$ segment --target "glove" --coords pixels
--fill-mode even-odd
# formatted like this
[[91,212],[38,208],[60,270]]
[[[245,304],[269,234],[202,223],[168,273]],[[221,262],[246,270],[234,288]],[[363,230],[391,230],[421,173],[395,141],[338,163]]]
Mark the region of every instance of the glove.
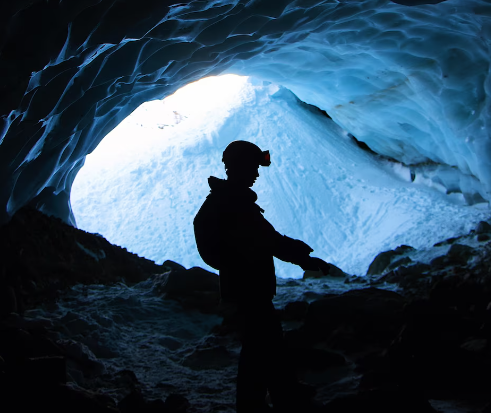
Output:
[[303,262],[299,264],[301,268],[305,271],[309,270],[312,271],[316,271],[321,270],[323,274],[324,275],[328,275],[330,270],[330,264],[329,264],[321,259],[316,257],[312,257],[308,256]]
[[292,239],[292,244],[298,255],[309,255],[310,253],[314,251],[309,245],[300,240]]

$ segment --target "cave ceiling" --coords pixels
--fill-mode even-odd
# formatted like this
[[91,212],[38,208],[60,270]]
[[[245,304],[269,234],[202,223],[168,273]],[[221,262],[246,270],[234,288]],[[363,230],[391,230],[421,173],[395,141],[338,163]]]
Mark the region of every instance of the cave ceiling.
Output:
[[[465,87],[476,89],[476,100],[470,103],[483,130],[479,145],[460,156],[452,152],[452,145],[435,142],[434,148],[415,139],[413,144],[396,137],[389,125],[367,125],[367,143],[375,132],[386,139],[399,139],[402,153],[386,153],[402,161],[409,159],[447,163],[475,176],[491,188],[488,154],[490,150],[487,127],[489,104],[484,97],[489,89],[488,66],[491,5],[485,1],[472,0],[465,8],[459,1],[385,0],[350,1],[318,0],[233,0],[173,2],[149,0],[88,0],[72,2],[24,0],[0,6],[1,37],[0,42],[0,180],[0,223],[5,222],[22,206],[30,204],[70,221],[69,195],[72,182],[84,159],[112,129],[142,103],[167,96],[186,84],[204,77],[224,73],[250,74],[288,87],[301,98],[325,110],[351,132],[350,116],[359,116],[365,110],[341,112],[351,93],[324,80],[342,81],[332,68],[338,66],[344,70],[350,61],[356,66],[378,76],[377,81],[367,81],[365,101],[395,89],[406,98],[399,84],[407,86],[408,71],[430,65],[436,65],[441,80],[429,82],[438,85],[465,78]],[[424,47],[427,36],[448,36],[440,41],[446,51],[443,59],[434,59]],[[405,59],[396,53],[401,45],[414,48],[411,58]],[[457,73],[445,66],[450,58],[465,62]],[[417,89],[410,85],[410,100],[427,92],[420,82]],[[395,94],[385,100],[377,99],[384,111],[393,104]],[[444,16],[439,20],[439,8],[445,6],[445,13],[456,17],[451,21]],[[425,121],[438,123],[441,112],[435,112]],[[373,145],[380,153],[384,152],[383,144],[373,139]],[[479,152],[484,153],[480,162],[468,161]],[[390,74],[382,80],[380,65],[385,66]],[[471,118],[462,128],[476,125]],[[348,46],[355,53],[344,58]],[[453,51],[448,42],[458,41]],[[394,39],[383,35],[388,31],[394,34]],[[478,51],[468,53],[471,44]],[[425,107],[421,106],[418,113],[424,114]],[[441,88],[431,96],[447,90]],[[401,72],[401,80],[393,74]],[[428,29],[434,23],[438,29]]]

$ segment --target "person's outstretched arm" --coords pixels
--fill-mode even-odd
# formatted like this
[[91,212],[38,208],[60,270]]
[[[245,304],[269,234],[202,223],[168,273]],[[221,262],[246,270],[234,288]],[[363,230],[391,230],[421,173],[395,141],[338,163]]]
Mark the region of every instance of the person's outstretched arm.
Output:
[[314,250],[308,245],[300,240],[294,239],[280,234],[276,231],[275,240],[275,246],[273,255],[282,260],[288,262],[298,265],[305,271],[308,270],[316,271],[321,270],[324,275],[328,274],[331,266],[326,262],[319,258],[310,256],[310,253]]

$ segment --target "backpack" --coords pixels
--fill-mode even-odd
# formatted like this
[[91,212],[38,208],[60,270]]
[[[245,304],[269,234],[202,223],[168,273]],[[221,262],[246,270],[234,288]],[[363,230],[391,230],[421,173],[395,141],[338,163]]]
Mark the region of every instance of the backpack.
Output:
[[193,222],[195,238],[199,254],[205,263],[218,270],[220,269],[220,250],[219,227],[219,222],[217,209],[208,198],[207,198],[196,215]]

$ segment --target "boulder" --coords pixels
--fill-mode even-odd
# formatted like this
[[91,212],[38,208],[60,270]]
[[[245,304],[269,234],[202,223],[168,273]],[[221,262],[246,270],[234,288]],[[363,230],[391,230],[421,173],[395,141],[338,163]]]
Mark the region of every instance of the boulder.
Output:
[[401,266],[387,273],[371,284],[374,285],[378,285],[384,282],[391,283],[397,283],[401,287],[405,289],[411,288],[417,284],[421,280],[427,277],[427,272],[431,270],[431,266],[427,264],[419,263],[409,266]]
[[218,275],[198,267],[194,267],[188,270],[172,270],[161,275],[156,282],[159,291],[170,296],[179,296],[186,295],[192,292],[200,291],[215,292],[219,292],[219,280]]
[[186,270],[186,268],[180,264],[170,260],[166,260],[162,265],[171,269],[171,270],[184,271]]
[[[305,327],[309,333],[318,339],[326,339],[334,334],[349,338],[363,337],[375,341],[392,339],[398,331],[401,315],[405,300],[400,294],[390,291],[373,288],[352,290],[340,295],[329,297],[312,302],[309,307],[305,321]],[[355,345],[358,343],[354,342],[344,344]]]
[[454,242],[458,240],[458,237],[452,237],[442,241],[438,242],[434,244],[434,247],[438,247],[446,245],[450,245],[454,243]]
[[293,302],[287,303],[282,314],[284,321],[298,320],[302,320],[307,313],[309,305],[307,301],[297,301]]
[[380,389],[363,392],[353,395],[336,398],[326,405],[325,411],[331,413],[347,413],[345,412],[356,413],[372,412],[383,413],[392,413],[396,412],[401,413],[435,413],[437,412],[424,397],[418,394],[408,390],[394,388],[392,389]]
[[390,271],[398,268],[403,266],[407,266],[406,267],[414,261],[411,258],[407,257],[403,257],[403,258],[396,260],[388,265],[387,267],[387,271]]
[[0,319],[7,317],[11,313],[16,313],[18,310],[16,293],[13,287],[9,285],[5,286],[0,286]]
[[206,348],[197,348],[183,360],[182,364],[185,366],[195,370],[220,369],[232,365],[234,362],[232,354],[222,345],[216,345]]
[[297,369],[303,370],[322,371],[334,367],[338,367],[346,364],[345,358],[340,354],[332,351],[315,348],[298,348],[289,350],[289,357]]
[[22,373],[24,376],[24,383],[27,381],[37,386],[41,385],[44,386],[48,385],[65,384],[66,382],[66,362],[64,357],[58,356],[47,356],[41,357],[29,358],[26,363],[22,367]]
[[479,333],[480,324],[458,309],[430,299],[415,301],[405,308],[405,318],[406,322],[399,335],[392,343],[386,354],[389,359],[390,371],[392,381],[403,388],[413,388],[422,394],[437,399],[465,397],[469,394],[487,393],[491,385],[491,379],[488,373],[490,367],[483,350],[485,344],[483,340],[471,338]]
[[57,341],[57,345],[62,349],[63,354],[67,360],[68,371],[74,379],[75,376],[80,378],[80,372],[83,378],[99,376],[107,371],[103,363],[99,361],[88,347],[81,343],[68,339],[67,339]]
[[414,250],[414,248],[405,245],[401,245],[394,250],[386,251],[381,253],[377,255],[370,265],[366,275],[384,274],[384,272],[394,259],[394,258],[403,254],[410,251]]
[[189,410],[190,405],[189,401],[183,396],[178,394],[170,394],[165,401],[165,413],[185,413]]
[[460,244],[453,244],[450,248],[447,254],[450,260],[450,264],[462,264],[460,265],[466,264],[471,257],[477,253],[473,248],[466,245]]
[[491,233],[491,224],[485,221],[480,221],[477,226],[475,232],[478,234],[487,234]]
[[440,256],[435,258],[431,261],[430,265],[436,269],[441,268],[448,266],[461,266],[466,265],[470,258],[477,253],[475,249],[466,245],[460,244],[452,244],[446,255]]
[[489,234],[485,233],[482,233],[477,235],[477,241],[482,242],[489,241],[491,238],[491,236]]
[[347,274],[343,272],[340,268],[332,264],[329,264],[329,273],[326,275],[323,274],[321,270],[315,271],[310,270],[306,270],[303,275],[303,279],[314,278],[330,277],[335,278],[342,278],[347,276]]
[[146,404],[144,399],[140,392],[135,390],[123,398],[118,404],[118,408],[121,413],[135,413],[141,411],[146,410]]
[[363,276],[350,275],[346,277],[344,281],[344,284],[368,284],[370,280],[369,279],[368,277],[364,276]]
[[218,311],[218,305],[220,300],[218,275],[198,267],[194,267],[188,270],[172,270],[160,275],[155,279],[154,284],[155,288],[167,298],[173,299],[179,301],[185,308],[194,308],[206,313],[214,312]]

